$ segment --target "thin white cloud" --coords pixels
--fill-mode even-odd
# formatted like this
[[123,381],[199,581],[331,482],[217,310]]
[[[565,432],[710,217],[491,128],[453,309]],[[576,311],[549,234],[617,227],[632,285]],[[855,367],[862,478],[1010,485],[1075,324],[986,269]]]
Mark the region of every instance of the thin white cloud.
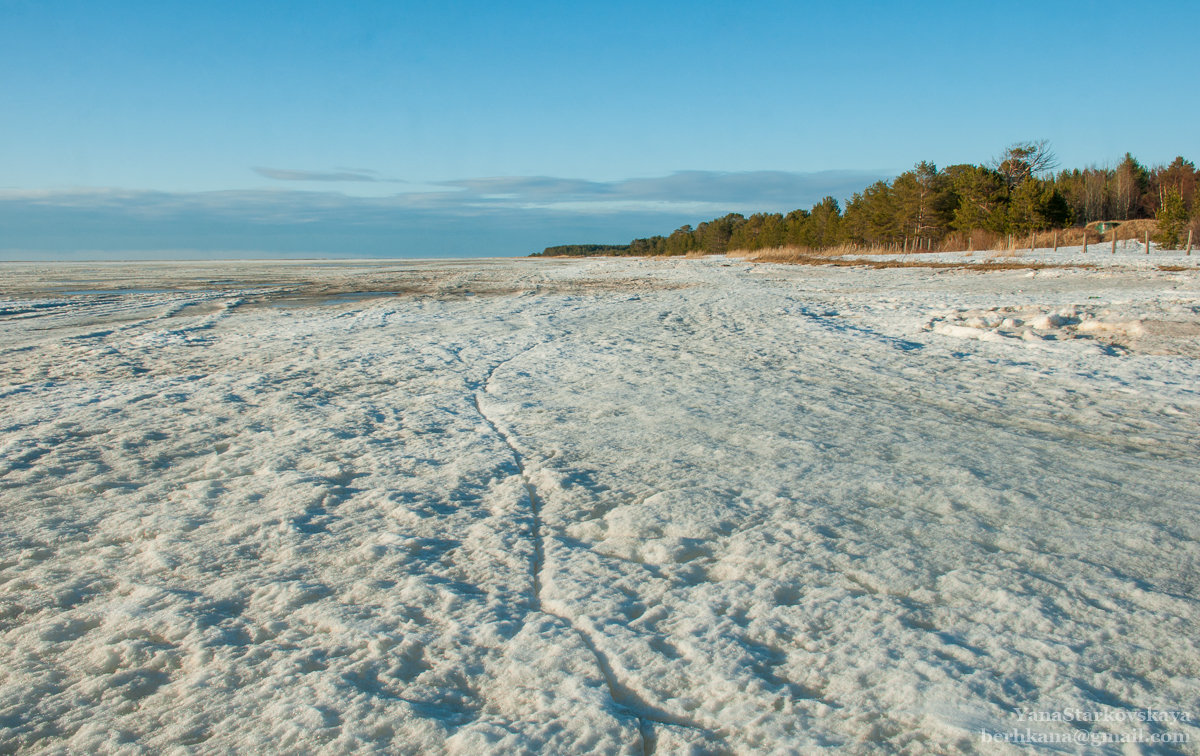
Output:
[[648,210],[664,203],[707,209],[788,210],[811,206],[829,194],[840,200],[887,176],[882,172],[830,171],[807,173],[772,171],[739,172],[686,171],[660,177],[634,178],[605,182],[549,177],[491,177],[442,182],[438,185],[460,190],[454,193],[430,194],[430,200],[456,203],[479,201],[542,208],[556,206],[585,213],[590,207],[599,213],[632,208],[643,202]]
[[365,169],[355,169],[341,168],[331,171],[319,171],[262,167],[252,167],[254,172],[266,178],[283,181],[312,182],[358,182],[373,183],[385,181],[392,182],[397,181],[379,177],[378,172]]
[[715,217],[730,212],[727,206],[717,202],[628,199],[597,199],[595,200],[576,200],[545,202],[531,202],[521,205],[521,209],[553,212],[560,214],[568,214],[573,213],[598,215],[628,213],[651,212],[677,213],[693,215],[709,215]]
[[[475,216],[482,212],[506,214],[527,211],[553,211],[565,213],[667,212],[696,213],[779,211],[811,206],[828,194],[842,199],[885,176],[873,173],[828,171],[819,173],[687,171],[666,176],[605,182],[549,177],[491,177],[439,182],[434,191],[407,191],[384,196],[365,197],[327,191],[273,190],[238,190],[180,193],[118,189],[89,189],[50,191],[0,191],[0,203],[117,211],[133,214],[164,214],[200,212],[237,217],[262,217],[283,221],[291,215],[307,218],[324,213],[353,216],[363,213],[419,212]],[[307,179],[292,175],[306,172],[271,170],[294,180],[334,180],[338,173],[321,174],[325,179]]]
[[[341,192],[292,189],[179,192],[97,189],[50,191],[0,191],[0,253],[11,258],[15,249],[53,257],[81,249],[169,249],[226,250],[241,247],[272,253],[369,254],[527,254],[555,244],[584,242],[621,243],[640,236],[667,233],[685,223],[697,223],[731,212],[785,211],[812,206],[827,194],[842,199],[885,176],[853,172],[796,173],[778,172],[733,173],[690,171],[667,176],[606,182],[550,177],[489,177],[440,182],[430,190],[399,192],[384,196],[353,196]],[[362,171],[342,171],[329,174],[367,175]]]

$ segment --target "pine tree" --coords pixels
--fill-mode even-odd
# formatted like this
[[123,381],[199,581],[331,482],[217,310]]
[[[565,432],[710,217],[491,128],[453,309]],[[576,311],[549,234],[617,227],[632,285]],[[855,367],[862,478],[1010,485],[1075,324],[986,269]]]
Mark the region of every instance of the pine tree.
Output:
[[1004,178],[1009,189],[1013,189],[1023,182],[1040,174],[1054,169],[1059,164],[1046,139],[1038,141],[1022,142],[1011,145],[993,163],[995,170]]
[[810,215],[808,211],[801,209],[796,209],[784,217],[785,235],[785,244],[800,247],[811,246],[811,240]]
[[1018,185],[1011,194],[1008,210],[1008,227],[1012,232],[1025,233],[1066,225],[1070,218],[1070,209],[1065,200],[1051,182],[1034,179],[1029,179]]
[[732,213],[717,219],[702,223],[695,229],[694,236],[698,245],[706,254],[725,254],[729,248],[729,243],[735,229],[746,221],[742,214]]
[[676,256],[685,255],[698,247],[691,225],[684,225],[675,231],[666,239],[664,254]]
[[782,214],[776,213],[756,213],[751,216],[733,232],[729,244],[729,249],[748,250],[753,250],[783,246],[785,242],[785,228]]
[[840,241],[841,231],[841,211],[837,200],[830,196],[826,196],[822,201],[816,204],[808,214],[806,246],[816,249],[822,249],[836,245]]
[[898,243],[903,237],[896,208],[895,196],[890,185],[884,181],[879,181],[865,189],[861,198],[861,212],[865,217],[866,241],[872,244]]
[[1002,231],[1005,221],[1005,183],[1003,177],[995,171],[984,166],[961,165],[948,168],[945,173],[949,175],[954,195],[954,203],[950,224],[954,229],[968,233],[980,228],[998,233]]
[[1182,237],[1187,229],[1189,222],[1189,215],[1181,193],[1176,187],[1170,187],[1166,191],[1162,205],[1157,214],[1157,218],[1159,229],[1155,239],[1162,246],[1169,249],[1176,249],[1181,245]]

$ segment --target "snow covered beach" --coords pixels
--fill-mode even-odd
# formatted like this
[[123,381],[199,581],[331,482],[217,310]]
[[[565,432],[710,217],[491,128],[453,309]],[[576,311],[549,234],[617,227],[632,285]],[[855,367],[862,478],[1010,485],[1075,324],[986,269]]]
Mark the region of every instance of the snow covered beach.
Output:
[[[445,263],[0,264],[0,751],[172,752],[244,750],[425,753],[1022,752],[999,736],[1019,730],[1072,739],[1063,751],[1129,752],[1105,736],[1173,737],[1172,745],[1137,745],[1148,752],[1200,752],[1200,273],[1188,257],[1164,271],[1133,255],[1095,261],[1104,267],[987,271],[779,266],[720,259],[490,260]],[[1175,720],[1133,721],[1117,713],[1179,713]],[[1107,712],[1107,718],[1053,717],[1054,712]]]

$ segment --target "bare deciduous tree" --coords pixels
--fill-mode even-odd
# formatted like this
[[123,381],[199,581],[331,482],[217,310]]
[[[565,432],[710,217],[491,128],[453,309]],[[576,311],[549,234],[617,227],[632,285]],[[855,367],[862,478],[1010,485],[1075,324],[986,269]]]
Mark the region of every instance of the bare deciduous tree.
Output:
[[1083,219],[1085,223],[1103,219],[1107,216],[1108,202],[1108,173],[1102,169],[1088,168],[1083,171],[1082,199],[1083,207]]

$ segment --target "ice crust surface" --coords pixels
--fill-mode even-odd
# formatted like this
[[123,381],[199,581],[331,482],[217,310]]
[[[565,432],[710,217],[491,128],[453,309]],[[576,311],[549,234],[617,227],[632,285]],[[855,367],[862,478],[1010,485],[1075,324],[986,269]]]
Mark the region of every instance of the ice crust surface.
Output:
[[[979,732],[1014,729],[1013,710],[1165,710],[1191,712],[1192,722],[1140,726],[1189,736],[1170,753],[1200,749],[1200,474],[1200,279],[1197,272],[1125,268],[987,272],[780,266],[709,260],[622,260],[0,266],[0,686],[0,751],[60,752],[589,753],[1020,753],[1017,747],[981,742]],[[1039,723],[1046,732],[1128,732],[1129,723]]]

